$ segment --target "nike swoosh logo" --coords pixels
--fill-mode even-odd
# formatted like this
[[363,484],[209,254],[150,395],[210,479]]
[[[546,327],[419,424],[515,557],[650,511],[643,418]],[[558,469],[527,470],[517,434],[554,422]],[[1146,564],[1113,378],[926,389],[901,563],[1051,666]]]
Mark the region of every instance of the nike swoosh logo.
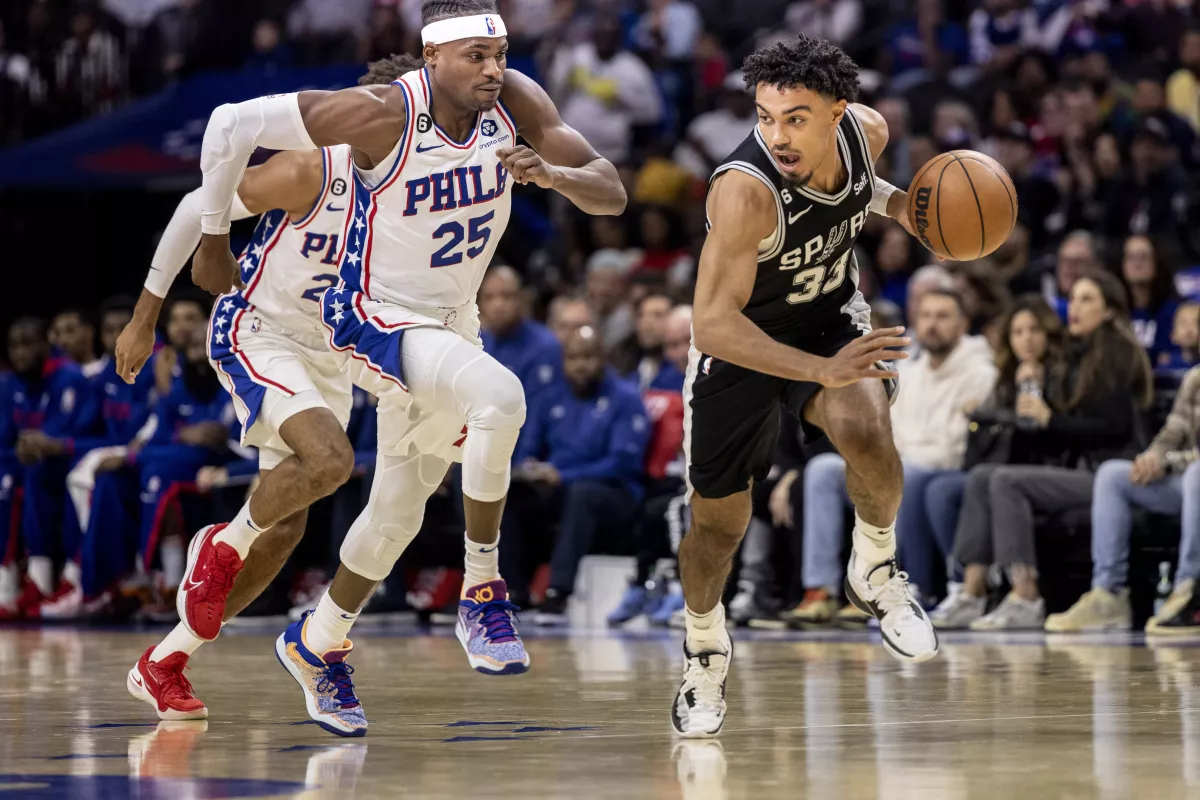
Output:
[[482,549],[481,548],[480,553],[489,553],[497,551],[498,545],[488,549]]
[[793,224],[800,218],[810,211],[811,211],[812,207],[811,205],[802,211],[795,214],[790,214],[788,218],[789,224]]
[[136,675],[134,675],[133,680],[137,686],[141,688],[144,687],[143,681]]
[[355,615],[349,614],[341,614],[339,615],[342,619],[349,620],[353,620],[356,618]]
[[418,143],[415,150],[419,153],[424,153],[432,150],[441,148],[446,145],[439,145],[424,147],[423,148],[422,143]]
[[346,210],[345,207],[341,208],[337,208],[331,203],[327,205],[325,210],[336,213]]

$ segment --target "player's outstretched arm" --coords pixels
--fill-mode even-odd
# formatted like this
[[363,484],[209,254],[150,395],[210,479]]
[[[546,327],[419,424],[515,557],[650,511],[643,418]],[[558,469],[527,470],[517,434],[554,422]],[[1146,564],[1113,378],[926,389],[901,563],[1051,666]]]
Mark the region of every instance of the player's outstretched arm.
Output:
[[399,139],[406,120],[403,99],[386,86],[370,86],[331,92],[312,91],[263,97],[239,103],[220,106],[212,114],[202,143],[201,166],[204,177],[200,191],[202,240],[193,263],[193,280],[202,288],[216,295],[228,290],[236,282],[237,265],[229,249],[228,237],[231,203],[251,155],[258,146],[278,150],[309,150],[341,143],[351,144],[375,164],[387,155]]
[[556,107],[544,90],[533,80],[514,70],[507,70],[501,99],[511,112],[520,133],[533,148],[518,145],[497,152],[515,181],[534,184],[561,193],[586,213],[594,215],[620,215],[626,206],[627,196],[616,168],[598,154],[580,133],[563,122]]
[[815,382],[830,386],[839,386],[867,378],[895,377],[894,371],[877,369],[875,362],[905,356],[886,349],[907,344],[899,328],[881,329],[858,339],[833,358],[823,358],[775,341],[742,313],[753,291],[757,269],[757,243],[773,233],[777,219],[774,199],[764,184],[746,173],[731,170],[719,178],[708,198],[708,211],[711,227],[701,254],[693,310],[694,345],[703,354],[753,370],[791,380]]
[[[154,334],[163,301],[178,274],[196,249],[201,237],[201,208],[198,189],[181,199],[158,244],[144,287],[135,307],[132,320],[120,334],[115,348],[116,368],[119,376],[131,385],[153,352]],[[319,151],[290,151],[277,154],[263,164],[246,171],[239,185],[231,211],[231,220],[247,218],[275,208],[282,208],[295,217],[304,215],[316,200],[323,181],[322,159]]]
[[[911,235],[915,235],[908,218],[907,210],[908,192],[877,177],[875,181],[875,192],[869,209],[878,214],[892,218],[901,224]],[[871,151],[872,161],[876,162],[883,152],[888,142],[889,136],[886,120],[876,111],[868,106],[856,103],[849,106],[862,124],[867,136]]]

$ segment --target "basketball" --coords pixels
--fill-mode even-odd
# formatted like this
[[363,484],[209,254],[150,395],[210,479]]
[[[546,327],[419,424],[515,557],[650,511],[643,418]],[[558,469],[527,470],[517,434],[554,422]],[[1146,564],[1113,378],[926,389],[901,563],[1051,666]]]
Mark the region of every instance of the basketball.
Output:
[[907,213],[913,229],[925,247],[942,258],[960,261],[980,258],[994,252],[1007,240],[1016,222],[1018,208],[1015,188],[1005,169],[989,156],[971,150],[957,150],[941,154],[927,162],[916,174],[910,186]]

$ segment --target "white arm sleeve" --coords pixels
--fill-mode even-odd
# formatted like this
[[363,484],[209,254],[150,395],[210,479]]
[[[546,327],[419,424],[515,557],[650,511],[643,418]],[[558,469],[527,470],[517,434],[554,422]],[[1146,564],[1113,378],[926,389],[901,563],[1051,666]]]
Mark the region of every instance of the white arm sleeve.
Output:
[[231,202],[251,155],[258,146],[278,150],[309,150],[318,149],[305,128],[298,104],[298,95],[294,93],[257,98],[237,104],[226,104],[217,108],[210,118],[202,143],[201,166],[204,178],[200,191],[202,232],[206,234],[225,234],[229,229]]
[[[200,190],[196,189],[182,199],[161,237],[152,260],[151,268],[144,284],[145,288],[158,297],[165,297],[177,276],[198,245],[201,237],[201,219]],[[231,219],[238,220],[253,216],[235,193],[231,211]]]

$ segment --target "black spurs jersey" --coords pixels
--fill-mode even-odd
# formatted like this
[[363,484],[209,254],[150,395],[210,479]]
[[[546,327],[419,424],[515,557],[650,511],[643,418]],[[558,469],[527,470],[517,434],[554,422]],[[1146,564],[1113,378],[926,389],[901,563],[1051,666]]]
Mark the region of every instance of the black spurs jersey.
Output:
[[739,170],[760,180],[770,188],[776,199],[778,224],[773,235],[760,242],[757,274],[752,295],[744,310],[746,316],[768,334],[776,338],[796,333],[818,333],[842,315],[850,315],[855,325],[868,326],[870,310],[858,290],[858,269],[851,249],[866,220],[875,180],[869,144],[860,122],[848,108],[837,130],[837,150],[849,173],[845,187],[831,195],[791,184],[776,167],[776,161],[756,126],[746,140],[716,169],[709,184],[710,190],[716,177],[730,170]]

